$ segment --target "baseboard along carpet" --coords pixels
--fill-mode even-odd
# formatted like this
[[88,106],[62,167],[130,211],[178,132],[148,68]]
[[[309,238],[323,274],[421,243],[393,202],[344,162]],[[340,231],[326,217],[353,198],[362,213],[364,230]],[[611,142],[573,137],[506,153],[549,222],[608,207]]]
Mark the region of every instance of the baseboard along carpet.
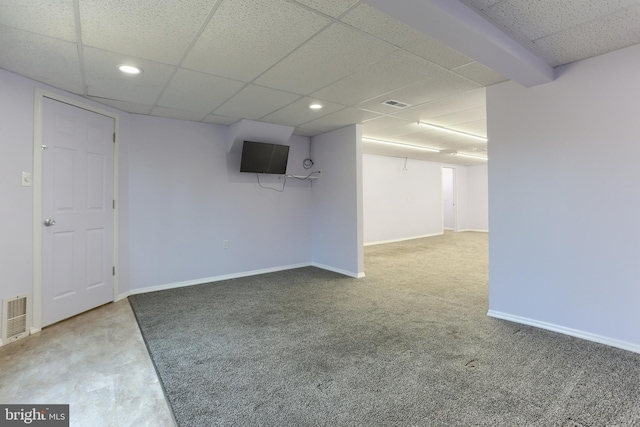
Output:
[[447,233],[441,236],[369,247],[365,250],[366,279],[354,279],[311,267],[131,296],[130,300],[148,348],[179,426],[588,426],[640,426],[640,355],[548,331],[487,317],[487,235],[483,233]]

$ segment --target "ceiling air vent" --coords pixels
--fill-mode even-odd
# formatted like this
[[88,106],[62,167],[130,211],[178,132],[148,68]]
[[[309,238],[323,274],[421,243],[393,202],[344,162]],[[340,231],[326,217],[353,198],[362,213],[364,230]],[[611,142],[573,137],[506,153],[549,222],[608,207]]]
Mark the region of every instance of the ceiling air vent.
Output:
[[21,295],[10,298],[4,299],[2,309],[3,316],[2,321],[2,343],[3,345],[25,337],[29,335],[28,324],[29,326],[28,309],[28,295]]
[[403,109],[411,106],[411,105],[395,100],[390,99],[383,102],[382,103],[382,104],[396,108],[401,109]]

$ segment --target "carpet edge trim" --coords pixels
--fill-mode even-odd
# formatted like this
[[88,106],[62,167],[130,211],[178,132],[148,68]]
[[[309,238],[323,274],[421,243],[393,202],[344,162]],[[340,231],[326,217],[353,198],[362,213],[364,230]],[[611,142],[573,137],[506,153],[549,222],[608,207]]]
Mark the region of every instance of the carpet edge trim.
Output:
[[178,427],[178,423],[175,414],[172,403],[170,399],[162,377],[155,360],[152,355],[150,346],[145,335],[142,330],[142,327],[139,320],[138,315],[134,307],[134,303],[130,300],[128,300],[129,307],[134,317],[138,331],[143,340],[149,358],[151,362],[162,390],[164,397],[175,427]]
[[487,316],[499,319],[535,327],[590,341],[629,351],[640,354],[640,345],[625,341],[584,331],[566,327],[559,325],[533,319],[493,310],[488,310]]

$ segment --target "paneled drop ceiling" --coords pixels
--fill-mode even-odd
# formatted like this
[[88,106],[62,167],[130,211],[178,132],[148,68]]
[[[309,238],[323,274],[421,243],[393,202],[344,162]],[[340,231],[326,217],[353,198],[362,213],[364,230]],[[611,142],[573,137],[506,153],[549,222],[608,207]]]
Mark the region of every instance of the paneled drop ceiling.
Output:
[[[368,5],[364,0],[200,0],[178,1],[138,0],[21,0],[0,2],[0,67],[127,112],[229,125],[243,118],[296,127],[294,134],[312,136],[355,123],[362,123],[365,137],[439,149],[445,153],[433,153],[365,142],[364,152],[465,164],[479,162],[447,154],[454,151],[486,155],[487,143],[418,126],[419,120],[477,135],[486,135],[485,87],[506,80],[487,65],[477,62]],[[461,0],[470,10],[486,19],[552,67],[593,56],[640,42],[640,0]],[[130,77],[117,71],[117,64],[136,64],[144,73]],[[382,103],[391,99],[410,106],[400,109]],[[312,101],[323,103],[323,110],[309,110]]]

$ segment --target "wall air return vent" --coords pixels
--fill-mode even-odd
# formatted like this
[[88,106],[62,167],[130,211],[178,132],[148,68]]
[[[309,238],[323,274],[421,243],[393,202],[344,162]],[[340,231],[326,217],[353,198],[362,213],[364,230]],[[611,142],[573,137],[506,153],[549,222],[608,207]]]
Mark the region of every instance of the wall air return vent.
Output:
[[383,102],[382,103],[382,104],[396,108],[401,109],[403,109],[411,106],[411,105],[395,100],[390,99]]
[[3,345],[25,337],[29,335],[29,323],[28,309],[29,299],[28,295],[22,295],[4,299],[2,309],[2,343]]

